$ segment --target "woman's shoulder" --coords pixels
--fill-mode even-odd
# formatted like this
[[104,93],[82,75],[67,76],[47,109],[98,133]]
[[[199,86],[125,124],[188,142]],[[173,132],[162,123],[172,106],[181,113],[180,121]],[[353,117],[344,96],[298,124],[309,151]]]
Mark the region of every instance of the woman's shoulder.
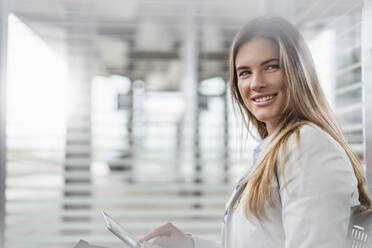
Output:
[[312,137],[316,139],[329,139],[331,138],[328,133],[315,124],[309,123],[307,124],[305,124],[300,127],[300,135],[303,137],[310,138]]
[[[314,124],[304,124],[300,129],[298,140],[299,149],[305,151],[314,150],[335,151],[345,153],[344,149],[341,146],[330,134],[318,126]],[[294,137],[291,137],[289,143],[296,145],[296,135],[291,135]]]

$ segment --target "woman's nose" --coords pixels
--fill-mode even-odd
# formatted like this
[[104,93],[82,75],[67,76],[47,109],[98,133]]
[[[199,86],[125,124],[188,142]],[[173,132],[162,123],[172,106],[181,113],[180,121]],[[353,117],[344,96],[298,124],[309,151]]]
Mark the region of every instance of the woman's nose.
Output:
[[264,79],[262,73],[258,72],[257,72],[255,73],[254,73],[252,78],[251,85],[251,89],[254,90],[258,90],[265,87],[266,85],[264,81]]

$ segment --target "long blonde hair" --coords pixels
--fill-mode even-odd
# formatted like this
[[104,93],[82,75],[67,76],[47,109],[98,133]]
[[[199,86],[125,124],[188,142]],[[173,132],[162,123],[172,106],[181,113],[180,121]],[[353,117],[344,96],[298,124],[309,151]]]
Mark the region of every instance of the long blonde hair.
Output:
[[[280,68],[283,68],[286,81],[286,93],[287,101],[280,119],[278,126],[271,135],[270,145],[247,178],[240,183],[244,188],[245,198],[244,205],[246,216],[249,221],[253,216],[261,220],[267,218],[264,208],[265,202],[269,202],[271,206],[275,207],[272,190],[270,186],[275,174],[275,166],[279,154],[286,151],[288,139],[293,133],[296,137],[296,143],[298,148],[300,128],[306,124],[314,124],[324,130],[338,142],[345,151],[351,163],[358,182],[359,200],[363,209],[370,209],[371,201],[367,191],[365,179],[358,156],[352,151],[347,143],[334,115],[331,110],[320,86],[311,54],[304,39],[295,27],[283,18],[277,17],[260,17],[252,20],[239,31],[234,40],[230,51],[229,72],[230,86],[233,104],[237,109],[248,131],[252,135],[251,126],[257,129],[260,138],[268,137],[268,132],[264,123],[256,119],[254,115],[247,109],[239,92],[235,61],[239,48],[247,42],[257,37],[269,39],[277,45],[279,53]],[[282,172],[285,179],[284,168]],[[281,164],[286,162],[280,160]]]

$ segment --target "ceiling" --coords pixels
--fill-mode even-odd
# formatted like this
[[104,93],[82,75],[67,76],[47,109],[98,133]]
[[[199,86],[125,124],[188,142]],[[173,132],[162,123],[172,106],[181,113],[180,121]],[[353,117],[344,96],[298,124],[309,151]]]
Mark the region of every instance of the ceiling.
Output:
[[[197,65],[198,76],[200,80],[218,76],[227,79],[227,63],[229,47],[234,36],[238,29],[250,19],[269,11],[279,12],[283,15],[290,12],[289,18],[300,27],[305,27],[324,22],[330,18],[339,15],[356,6],[361,0],[307,1],[279,0],[275,2],[264,0],[232,0],[228,1],[216,0],[77,0],[11,0],[9,9],[61,55],[69,61],[75,60],[84,61],[82,68],[92,75],[111,75],[115,74],[127,76],[133,80],[138,79],[144,80],[151,88],[161,90],[177,90],[182,77],[183,65],[183,48],[187,38],[189,27],[193,27],[197,37],[198,56],[199,60]],[[158,82],[153,85],[152,80]]]

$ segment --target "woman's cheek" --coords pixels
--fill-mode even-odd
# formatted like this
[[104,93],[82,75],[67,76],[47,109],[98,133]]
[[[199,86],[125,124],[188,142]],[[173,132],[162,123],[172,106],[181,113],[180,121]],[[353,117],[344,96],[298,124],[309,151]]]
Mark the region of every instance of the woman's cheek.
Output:
[[239,80],[241,81],[238,81],[238,88],[240,93],[242,97],[246,95],[247,91],[246,93],[247,88],[247,84],[246,84],[247,82],[243,80]]
[[244,102],[247,103],[248,103],[247,100],[249,97],[249,88],[247,82],[242,82],[238,88],[241,96]]

